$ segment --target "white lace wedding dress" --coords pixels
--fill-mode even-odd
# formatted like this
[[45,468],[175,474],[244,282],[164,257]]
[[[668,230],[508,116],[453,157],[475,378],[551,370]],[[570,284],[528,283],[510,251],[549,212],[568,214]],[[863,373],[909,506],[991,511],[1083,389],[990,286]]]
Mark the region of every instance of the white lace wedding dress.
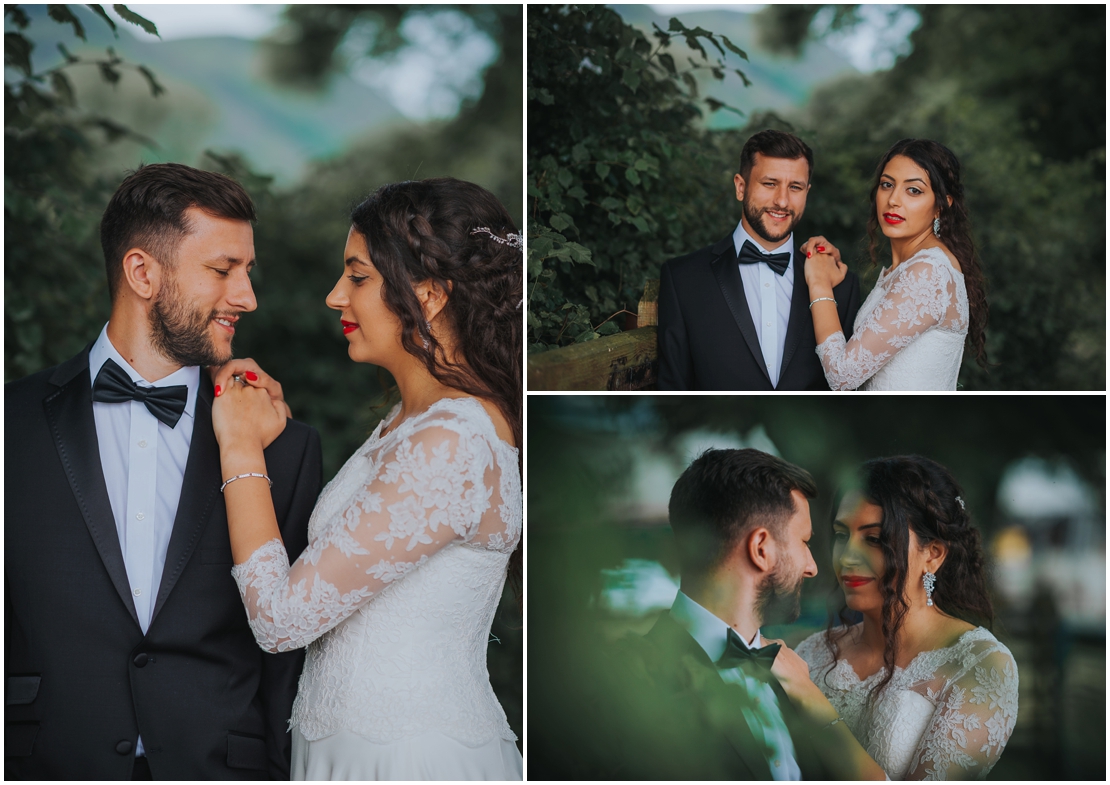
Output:
[[263,648],[274,652],[309,647],[290,724],[293,735],[292,779],[497,779],[522,779],[522,761],[511,730],[489,682],[486,655],[492,621],[502,592],[509,556],[521,537],[523,508],[517,451],[499,438],[487,413],[475,398],[442,399],[381,437],[398,412],[396,408],[324,489],[309,522],[309,546],[291,567],[279,540],[270,541],[233,570],[256,638]]
[[834,333],[816,348],[829,384],[833,390],[955,390],[969,324],[969,308],[964,278],[940,248],[929,248],[919,251],[893,269],[885,268],[857,314],[851,339],[846,342],[842,332]]
[[983,627],[966,632],[951,647],[919,653],[905,669],[896,668],[894,676],[876,699],[870,689],[884,678],[882,669],[861,681],[846,659],[834,662],[822,632],[809,636],[795,651],[810,665],[810,676],[843,718],[854,736],[892,780],[940,780],[984,778],[997,762],[1013,730],[1018,711],[1018,675],[1015,662],[1008,649]]

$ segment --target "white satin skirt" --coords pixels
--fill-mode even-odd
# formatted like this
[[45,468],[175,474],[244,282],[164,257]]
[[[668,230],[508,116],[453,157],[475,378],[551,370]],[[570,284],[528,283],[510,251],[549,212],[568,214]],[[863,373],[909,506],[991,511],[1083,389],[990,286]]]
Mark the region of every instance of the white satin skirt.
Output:
[[352,732],[343,730],[317,741],[308,741],[297,728],[293,728],[291,780],[522,780],[523,767],[521,754],[513,741],[495,739],[479,747],[469,747],[441,733],[430,732],[385,744],[374,743]]

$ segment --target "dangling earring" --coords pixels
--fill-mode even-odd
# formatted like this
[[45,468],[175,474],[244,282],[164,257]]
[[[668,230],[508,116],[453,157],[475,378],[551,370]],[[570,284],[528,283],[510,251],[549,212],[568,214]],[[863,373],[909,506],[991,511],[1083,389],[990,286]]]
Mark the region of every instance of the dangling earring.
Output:
[[933,227],[933,232],[935,237],[939,238],[940,234],[940,227],[939,216],[934,218]]
[[923,576],[923,585],[925,589],[927,597],[927,606],[932,607],[933,605],[932,596],[935,586],[936,580],[936,576],[933,572],[926,571]]
[[427,335],[430,335],[431,329],[430,322],[425,319],[426,336],[423,338],[423,347],[426,351],[430,345]]

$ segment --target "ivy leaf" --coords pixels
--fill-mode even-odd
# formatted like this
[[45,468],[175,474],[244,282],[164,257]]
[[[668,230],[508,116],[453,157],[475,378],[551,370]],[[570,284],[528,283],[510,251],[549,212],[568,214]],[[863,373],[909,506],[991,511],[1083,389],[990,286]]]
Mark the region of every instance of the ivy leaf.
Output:
[[100,4],[90,4],[86,6],[96,13],[105,21],[113,32],[114,36],[118,38],[118,33],[116,24],[106,12]]
[[571,152],[572,158],[576,163],[583,163],[589,160],[589,152],[584,142],[574,145]]
[[47,5],[47,9],[49,17],[60,24],[68,24],[72,25],[75,35],[83,40],[87,40],[85,31],[79,19],[70,11],[66,5]]
[[620,328],[615,321],[611,319],[598,327],[596,331],[599,335],[611,335],[620,332]]
[[31,65],[30,56],[33,44],[21,34],[13,32],[6,32],[4,50],[5,66],[14,68],[23,72],[28,78],[31,74]]
[[625,69],[622,78],[622,83],[629,87],[635,93],[641,82],[641,77],[639,73],[631,69]]
[[673,57],[667,53],[663,53],[658,56],[659,61],[670,75],[676,76],[677,72]]
[[611,211],[619,209],[622,205],[621,201],[611,196],[610,196],[603,199],[600,204],[604,209]]
[[114,4],[113,8],[118,15],[123,19],[139,27],[149,34],[154,35],[161,38],[154,23],[132,11],[125,5]]
[[159,84],[154,75],[146,66],[139,66],[138,69],[147,81],[151,89],[152,96],[156,97],[165,92],[165,89]]
[[595,167],[595,171],[599,178],[603,180],[607,177],[610,171],[610,165],[603,163],[598,163]]
[[30,23],[30,19],[23,10],[16,5],[5,5],[4,10],[4,15],[16,26],[20,29],[26,29]]
[[71,54],[65,46],[61,42],[57,42],[57,48],[66,60],[70,64],[79,62],[79,58]]
[[726,47],[744,60],[748,60],[747,54],[730,41],[730,40],[727,36],[721,35],[721,38]]
[[650,228],[646,220],[643,216],[636,216],[630,222],[641,232],[647,233],[650,229]]
[[120,79],[120,73],[108,63],[99,63],[99,70],[103,79],[108,82],[114,85],[118,83]]
[[744,73],[738,69],[734,69],[735,73],[741,78],[744,83],[745,87],[750,87],[752,83]]
[[641,184],[641,179],[638,173],[635,169],[631,167],[625,170],[625,177],[630,183],[637,186]]
[[557,178],[558,182],[565,188],[569,188],[573,180],[573,175],[568,169],[561,169],[558,171]]

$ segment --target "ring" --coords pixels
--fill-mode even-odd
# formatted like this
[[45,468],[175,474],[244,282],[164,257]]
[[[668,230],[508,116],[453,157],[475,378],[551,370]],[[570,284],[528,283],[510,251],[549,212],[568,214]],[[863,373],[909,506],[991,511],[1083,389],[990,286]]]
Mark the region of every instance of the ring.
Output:
[[243,384],[244,386],[248,386],[244,378],[237,374],[232,377],[233,381]]

